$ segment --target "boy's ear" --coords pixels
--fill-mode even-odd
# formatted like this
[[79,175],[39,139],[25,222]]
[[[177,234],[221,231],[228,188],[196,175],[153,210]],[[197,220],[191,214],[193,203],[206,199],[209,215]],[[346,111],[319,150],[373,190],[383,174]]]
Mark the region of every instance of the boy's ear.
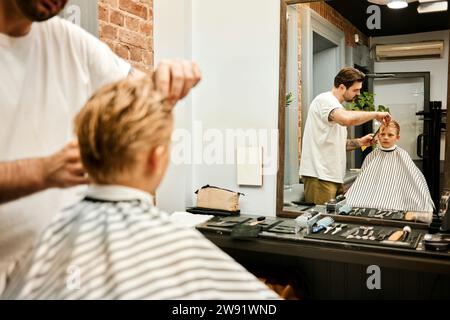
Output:
[[160,173],[161,169],[164,165],[164,155],[166,150],[166,146],[160,145],[150,151],[148,155],[148,159],[147,164],[148,162],[148,168],[150,172],[150,173],[154,174],[156,173]]

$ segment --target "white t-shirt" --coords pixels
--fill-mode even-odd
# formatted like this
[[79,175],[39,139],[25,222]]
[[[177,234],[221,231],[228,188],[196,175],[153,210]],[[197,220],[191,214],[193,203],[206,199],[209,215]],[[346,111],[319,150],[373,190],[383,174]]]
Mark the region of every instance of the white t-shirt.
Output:
[[[49,155],[59,150],[74,137],[72,119],[96,89],[107,83],[126,77],[130,70],[130,65],[116,56],[106,45],[79,27],[58,17],[55,17],[45,22],[32,24],[31,31],[24,37],[10,37],[0,32],[0,162]],[[76,199],[73,188],[69,190],[52,189],[0,206],[0,293],[2,289],[2,275],[7,267],[30,247],[39,231],[48,224],[53,215],[63,206],[70,204]]]
[[329,113],[334,109],[343,107],[336,97],[330,92],[325,92],[317,96],[311,103],[306,122],[302,143],[302,153],[299,174],[303,176],[315,177],[324,180],[339,183],[343,183],[346,167],[346,150],[347,128],[336,123],[328,121]]

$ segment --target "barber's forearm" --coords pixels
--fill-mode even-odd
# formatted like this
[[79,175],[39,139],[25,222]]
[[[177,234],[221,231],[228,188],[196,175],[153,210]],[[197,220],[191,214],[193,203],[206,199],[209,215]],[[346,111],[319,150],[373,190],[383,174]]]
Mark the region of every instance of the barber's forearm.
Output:
[[347,139],[346,142],[346,151],[352,151],[358,149],[360,146],[359,140],[357,139]]
[[17,199],[45,189],[46,189],[43,172],[43,158],[35,158],[33,159],[28,159],[6,162],[0,162],[0,203],[3,203]]
[[376,112],[362,111],[354,111],[352,112],[353,114],[352,124],[350,125],[355,126],[360,125],[367,122],[372,120],[376,118]]

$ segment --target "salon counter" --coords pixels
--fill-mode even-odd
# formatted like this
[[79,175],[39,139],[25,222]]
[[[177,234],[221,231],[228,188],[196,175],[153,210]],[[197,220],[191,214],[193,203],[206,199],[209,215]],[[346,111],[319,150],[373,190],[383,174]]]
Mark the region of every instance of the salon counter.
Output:
[[[307,280],[309,289],[309,296],[313,298],[362,298],[367,299],[378,298],[409,298],[413,299],[430,298],[450,298],[450,252],[440,252],[392,247],[382,247],[371,245],[350,243],[345,241],[338,242],[305,238],[301,233],[293,234],[274,234],[263,230],[258,237],[245,240],[231,238],[230,229],[224,228],[207,226],[208,222],[197,226],[197,229],[213,242],[250,270],[262,268],[281,271],[288,269],[300,270]],[[368,289],[367,280],[372,273],[366,269],[372,265],[380,267],[381,275],[381,289]],[[256,218],[250,215],[242,215],[241,217]],[[270,217],[270,219],[283,220],[287,219]]]
[[[304,210],[304,206],[300,206],[295,204],[295,202],[304,202],[304,187],[303,183],[297,183],[299,184],[287,185],[284,188],[284,205],[288,207],[290,210],[295,211],[300,210]],[[344,177],[343,186],[343,191],[345,192],[349,189],[356,179],[360,173],[360,169],[352,169],[347,171]],[[302,177],[299,177],[300,182]]]

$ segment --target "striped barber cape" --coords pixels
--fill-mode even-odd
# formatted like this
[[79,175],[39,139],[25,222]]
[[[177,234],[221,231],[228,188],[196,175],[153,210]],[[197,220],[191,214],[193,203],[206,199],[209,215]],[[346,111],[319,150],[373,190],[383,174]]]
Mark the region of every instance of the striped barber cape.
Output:
[[411,159],[408,153],[402,148],[395,146],[395,148],[387,149],[378,148],[369,154],[363,162],[361,174],[356,180],[346,194],[347,204],[353,207],[361,207],[381,209],[428,212],[432,212],[434,207],[426,181],[423,175]]
[[170,221],[169,216],[153,206],[151,196],[139,190],[120,186],[97,186],[89,186],[86,198],[77,204],[66,209],[44,232],[30,254],[11,275],[9,284],[3,295],[2,299],[250,299],[278,299],[277,295],[245,269],[194,229],[180,226]]

